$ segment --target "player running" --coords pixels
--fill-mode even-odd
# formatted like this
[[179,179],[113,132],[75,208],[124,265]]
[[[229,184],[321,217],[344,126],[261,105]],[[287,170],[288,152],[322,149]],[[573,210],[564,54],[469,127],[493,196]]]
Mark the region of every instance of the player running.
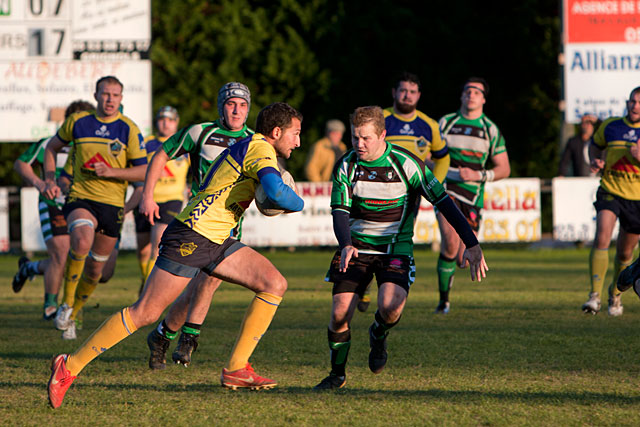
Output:
[[[447,192],[466,219],[474,232],[478,234],[484,205],[484,188],[486,183],[506,178],[510,175],[510,165],[504,138],[496,125],[484,114],[483,109],[489,90],[487,82],[483,78],[473,77],[467,80],[463,87],[459,111],[443,116],[439,122],[441,131],[447,142],[451,159],[450,166],[445,182]],[[457,262],[460,268],[466,267],[461,258],[466,245],[459,237],[457,232],[442,214],[435,209],[441,236],[441,249],[437,264],[437,269],[440,299],[435,314],[447,314],[450,310],[449,294],[452,286]]]
[[56,328],[63,331],[62,339],[76,339],[76,327],[75,318],[97,286],[105,263],[116,244],[123,221],[125,199],[128,182],[143,180],[147,164],[142,135],[134,122],[119,111],[122,99],[123,85],[115,76],[108,76],[98,79],[94,96],[97,102],[96,111],[74,113],[66,120],[47,146],[44,158],[45,180],[44,196],[52,200],[59,196],[61,191],[55,180],[55,155],[73,140],[74,144],[73,182],[63,210],[68,226],[70,238],[70,248],[64,272],[64,302],[59,308],[54,321]]
[[[43,312],[43,318],[50,321],[55,316],[57,309],[58,292],[60,287],[69,246],[69,235],[67,229],[67,223],[62,212],[65,196],[61,193],[58,198],[51,200],[39,195],[39,212],[42,235],[49,257],[45,260],[31,261],[26,257],[21,257],[19,261],[19,269],[13,278],[12,287],[14,292],[20,292],[26,280],[40,274],[44,274],[44,286],[45,290]],[[52,138],[45,138],[34,144],[14,162],[14,169],[23,179],[41,192],[45,189],[44,172],[44,153],[48,144]],[[56,179],[67,179],[72,178],[63,172],[71,146],[64,147],[56,156]],[[74,101],[65,109],[65,119],[75,112],[95,110],[94,106],[86,101]],[[39,164],[41,168],[41,178],[33,170],[33,164]]]
[[631,91],[627,105],[627,115],[623,117],[613,117],[604,121],[594,135],[594,143],[600,148],[606,151],[606,160],[594,159],[592,165],[594,171],[603,171],[594,205],[597,211],[596,222],[596,233],[589,259],[591,290],[589,298],[582,306],[584,313],[597,314],[601,307],[600,297],[609,262],[608,252],[613,231],[617,220],[621,223],[617,240],[613,279],[608,289],[608,315],[613,316],[623,315],[623,308],[620,291],[616,285],[620,273],[631,264],[634,249],[640,237],[640,117],[640,86]]
[[382,108],[375,106],[357,108],[350,118],[353,150],[348,152],[334,168],[331,201],[334,231],[340,247],[332,259],[326,280],[333,282],[333,305],[328,331],[331,365],[331,373],[313,388],[319,390],[342,388],[346,382],[345,368],[351,343],[351,320],[360,296],[375,275],[378,286],[378,309],[369,330],[369,369],[376,374],[383,370],[387,361],[387,337],[390,329],[398,324],[411,286],[415,278],[415,265],[413,257],[413,230],[416,207],[422,196],[435,205],[459,233],[467,248],[463,258],[470,263],[472,280],[484,278],[487,267],[482,251],[472,230],[441,185],[421,160],[406,149],[385,142],[385,125]]
[[[107,319],[75,353],[57,355],[52,362],[52,372],[48,387],[49,400],[54,409],[60,406],[69,387],[81,370],[95,358],[142,327],[156,321],[165,309],[200,271],[250,289],[257,293],[247,311],[229,361],[222,371],[221,385],[228,388],[268,389],[277,386],[277,381],[262,377],[255,373],[248,360],[271,322],[287,288],[287,281],[266,258],[229,235],[253,200],[257,184],[261,184],[270,200],[288,211],[301,211],[305,203],[294,191],[283,183],[278,169],[276,156],[289,158],[292,151],[300,145],[302,115],[286,103],[275,103],[266,107],[259,113],[256,126],[258,133],[229,147],[218,157],[204,177],[199,192],[169,226],[163,235],[160,254],[138,301]],[[150,219],[157,211],[142,211]]]
[[[192,196],[197,193],[205,175],[214,159],[228,147],[255,133],[246,126],[252,96],[247,86],[238,82],[228,82],[219,89],[217,103],[220,118],[212,122],[205,122],[184,128],[165,141],[151,161],[145,181],[144,194],[140,207],[143,212],[155,212],[157,208],[154,199],[155,185],[168,161],[187,154],[190,159],[192,182]],[[146,338],[150,350],[149,367],[153,369],[164,369],[166,365],[166,353],[172,340],[177,336],[177,331],[181,328],[181,334],[175,350],[172,355],[174,362],[189,366],[192,353],[197,349],[201,328],[209,309],[213,295],[221,283],[221,279],[200,272],[191,282],[184,293],[172,304],[166,317]],[[236,229],[233,237],[240,237]],[[149,220],[154,224],[156,215]]]

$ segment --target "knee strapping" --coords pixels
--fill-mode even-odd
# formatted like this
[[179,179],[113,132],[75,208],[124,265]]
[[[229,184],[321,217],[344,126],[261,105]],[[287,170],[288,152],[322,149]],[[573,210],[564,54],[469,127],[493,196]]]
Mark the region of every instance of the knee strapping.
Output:
[[103,263],[107,261],[109,259],[109,255],[99,255],[92,252],[94,251],[90,251],[89,253],[89,257],[93,259],[94,261]]
[[85,226],[90,226],[91,228],[95,228],[95,226],[93,222],[89,219],[84,218],[80,218],[75,220],[70,223],[69,223],[67,228],[69,233],[71,233],[76,227]]

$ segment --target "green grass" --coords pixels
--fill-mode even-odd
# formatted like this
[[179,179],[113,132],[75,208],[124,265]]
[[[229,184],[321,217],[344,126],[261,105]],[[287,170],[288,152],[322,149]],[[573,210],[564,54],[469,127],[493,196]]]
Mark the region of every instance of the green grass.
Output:
[[330,251],[265,252],[289,280],[289,290],[270,328],[251,359],[257,372],[280,381],[278,389],[259,392],[233,392],[220,387],[219,378],[252,293],[234,285],[224,284],[215,296],[192,367],[169,365],[164,372],[148,371],[146,338],[150,325],[111,349],[85,368],[69,391],[61,409],[49,409],[46,394],[51,356],[72,351],[109,315],[135,300],[139,282],[134,255],[122,254],[113,280],[97,289],[85,312],[85,327],[77,342],[64,342],[51,324],[41,320],[42,278],[27,283],[22,293],[14,294],[9,286],[18,258],[0,256],[0,280],[7,284],[0,291],[0,420],[7,425],[238,425],[561,425],[637,425],[640,408],[640,342],[637,331],[640,320],[640,302],[632,292],[624,294],[625,316],[610,319],[605,311],[596,316],[585,316],[579,309],[588,294],[587,250],[562,250],[492,249],[485,253],[490,267],[489,277],[479,284],[470,282],[467,270],[458,272],[452,294],[452,312],[446,316],[432,315],[438,299],[435,272],[436,254],[425,249],[416,252],[418,278],[412,288],[402,320],[389,336],[389,361],[383,373],[374,376],[367,367],[368,342],[366,331],[375,310],[354,316],[347,387],[332,393],[317,393],[310,391],[329,371],[326,326],[329,318],[331,287],[322,281],[331,255]]

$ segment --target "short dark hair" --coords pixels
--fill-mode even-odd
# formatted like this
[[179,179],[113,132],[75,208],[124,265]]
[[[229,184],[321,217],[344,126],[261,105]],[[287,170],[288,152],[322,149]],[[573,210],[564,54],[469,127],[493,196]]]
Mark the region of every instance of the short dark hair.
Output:
[[631,99],[636,92],[640,92],[640,86],[639,86],[635,88],[630,92],[629,99]]
[[125,89],[122,83],[117,77],[109,75],[110,76],[105,76],[100,78],[96,83],[96,93],[99,92],[100,85],[104,82],[110,83],[112,84],[116,84],[120,85],[121,89]]
[[420,80],[417,75],[414,74],[409,72],[403,71],[397,77],[395,81],[394,87],[396,90],[399,86],[401,82],[406,81],[417,84],[419,92],[420,90],[421,92],[421,84]]
[[76,100],[67,106],[65,113],[65,119],[69,117],[72,114],[81,111],[86,111],[95,110],[95,106],[91,103],[87,101],[81,100]]
[[266,136],[270,136],[274,128],[279,127],[284,130],[289,127],[293,118],[296,118],[302,121],[303,117],[301,113],[286,103],[282,102],[276,102],[264,107],[258,114],[256,125],[256,132],[260,133]]
[[488,96],[489,92],[489,86],[487,82],[484,78],[480,77],[471,77],[466,80],[466,81],[463,86],[463,91],[469,83],[479,83],[483,85],[484,89],[485,90],[482,90],[483,93],[485,98]]

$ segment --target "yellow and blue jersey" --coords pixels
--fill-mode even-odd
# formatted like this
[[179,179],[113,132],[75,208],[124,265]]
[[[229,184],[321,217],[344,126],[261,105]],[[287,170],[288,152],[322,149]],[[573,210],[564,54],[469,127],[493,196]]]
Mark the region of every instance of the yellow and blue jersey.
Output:
[[254,198],[256,188],[261,178],[270,173],[279,174],[278,169],[275,148],[267,142],[263,135],[256,133],[252,137],[244,139],[225,149],[213,162],[203,179],[198,193],[193,197],[185,209],[175,218],[211,241],[219,244],[229,237],[231,231],[238,223],[244,212],[249,206]]
[[[154,189],[154,200],[157,204],[175,200],[183,201],[189,167],[189,160],[188,155],[182,155],[166,163]],[[149,163],[157,150],[162,148],[163,143],[169,138],[162,138],[151,135],[144,139],[144,145],[148,154],[148,159]]]
[[442,136],[437,122],[418,110],[416,110],[412,118],[408,119],[403,118],[395,114],[392,107],[384,110],[386,134],[386,140],[393,144],[404,148],[410,151],[422,160],[430,158],[434,160],[442,158],[448,154],[447,144]]
[[605,167],[601,179],[600,186],[609,193],[630,200],[640,200],[640,163],[631,155],[630,148],[640,140],[640,123],[632,124],[622,117],[614,117],[604,121],[594,135],[593,141],[600,149],[606,149]]
[[98,177],[95,172],[95,163],[104,162],[108,167],[122,168],[147,164],[147,153],[144,147],[142,135],[133,121],[120,113],[114,118],[107,120],[99,118],[94,111],[85,111],[72,114],[67,118],[57,133],[58,138],[66,143],[74,142],[73,163],[73,182],[68,199],[85,199],[120,207],[124,207],[127,185],[127,181]]

